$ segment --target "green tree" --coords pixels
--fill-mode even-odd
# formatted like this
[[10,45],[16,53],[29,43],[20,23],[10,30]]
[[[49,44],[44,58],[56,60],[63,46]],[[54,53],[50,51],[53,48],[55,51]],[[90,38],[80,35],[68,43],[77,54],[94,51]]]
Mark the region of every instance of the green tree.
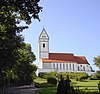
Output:
[[93,62],[94,61],[96,66],[100,69],[100,56],[94,57],[94,58]]
[[0,0],[0,85],[1,87],[5,85],[4,83],[6,82],[5,79],[7,76],[11,75],[13,75],[12,78],[13,77],[17,78],[17,76],[13,76],[14,72],[10,69],[13,69],[14,65],[16,65],[20,56],[19,53],[19,49],[24,48],[22,47],[23,45],[23,38],[21,34],[19,33],[21,32],[25,29],[29,27],[27,26],[20,26],[20,24],[23,20],[24,23],[25,21],[27,25],[31,24],[32,20],[32,18],[34,19],[38,19],[40,21],[39,17],[39,13],[42,9],[42,7],[38,4],[40,0]]
[[[20,21],[24,21],[27,23],[25,24],[30,24],[32,19],[32,18],[40,20],[38,15],[42,8],[38,5],[39,1],[40,0],[0,0],[0,75],[2,75],[6,72],[6,70],[10,68],[15,64],[17,59],[19,58],[18,55],[18,49],[21,48],[21,45],[23,41],[23,39],[20,34],[21,31],[24,31],[22,30],[28,27],[26,26],[20,26],[18,25],[22,22]],[[0,76],[2,77],[4,76]]]
[[17,86],[19,84],[17,83],[27,84],[31,84],[29,83],[33,81],[33,75],[35,75],[35,70],[36,72],[37,68],[34,64],[32,64],[35,59],[36,59],[34,54],[31,50],[31,45],[29,44],[25,44],[24,42],[23,47],[22,49],[19,49],[19,59],[17,60],[17,64],[14,65],[12,69],[11,67],[11,69],[7,71],[6,76],[7,74],[6,78],[7,84],[12,84],[10,83],[14,84],[16,81]]

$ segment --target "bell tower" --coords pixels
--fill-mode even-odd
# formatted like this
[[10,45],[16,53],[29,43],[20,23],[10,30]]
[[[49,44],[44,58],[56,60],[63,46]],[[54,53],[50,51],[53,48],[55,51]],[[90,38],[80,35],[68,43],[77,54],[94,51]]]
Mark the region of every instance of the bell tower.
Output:
[[38,56],[39,60],[42,59],[48,59],[49,57],[49,37],[45,29],[43,27],[43,29],[39,37],[38,44]]

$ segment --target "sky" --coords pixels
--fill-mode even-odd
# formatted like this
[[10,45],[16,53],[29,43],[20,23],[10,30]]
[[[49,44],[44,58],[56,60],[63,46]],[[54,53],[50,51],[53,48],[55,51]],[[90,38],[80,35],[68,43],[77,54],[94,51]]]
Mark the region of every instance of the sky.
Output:
[[[31,44],[32,48],[32,50],[36,56],[37,60],[38,58],[38,39],[39,35],[44,27],[50,38],[49,43],[49,52],[60,53],[73,53],[74,55],[81,56],[85,56],[92,67],[94,71],[99,69],[94,65],[93,59],[99,55],[100,55],[100,15],[100,0],[41,0],[39,3],[39,5],[43,7],[43,11],[40,13],[39,14],[41,21],[35,20],[33,18],[32,23],[29,27],[29,29],[24,30],[22,34],[25,39],[25,42]],[[38,62],[36,59],[35,64],[38,64]]]

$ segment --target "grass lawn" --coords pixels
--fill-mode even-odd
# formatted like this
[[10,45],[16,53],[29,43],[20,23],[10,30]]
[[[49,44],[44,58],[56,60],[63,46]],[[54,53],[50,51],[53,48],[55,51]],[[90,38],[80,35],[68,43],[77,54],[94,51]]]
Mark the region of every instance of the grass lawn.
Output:
[[48,88],[39,89],[39,94],[56,94],[57,88],[55,87],[46,87]]
[[[98,83],[100,80],[91,80],[81,81],[77,81],[73,79],[71,79],[72,84],[71,85],[75,87],[76,85],[76,87],[79,86],[79,89],[87,90],[92,89],[90,91],[94,89],[97,91],[98,91],[98,86],[97,88],[98,84]],[[56,91],[57,87],[56,86],[54,87],[48,87],[39,89],[39,94],[56,94]],[[45,79],[37,78],[33,81],[40,83],[45,83],[48,81]],[[89,88],[89,86],[90,86],[90,87]],[[91,87],[92,86],[94,87]]]
[[76,81],[72,79],[71,82],[72,80],[72,86],[77,86],[75,87],[79,86],[79,89],[82,89],[86,90],[87,89],[92,90],[96,90],[97,92],[98,88],[98,84],[100,80],[92,80],[80,81]]
[[47,79],[45,79],[37,77],[35,80],[34,78],[34,82],[41,83],[46,83],[47,81]]
[[72,85],[76,85],[79,86],[77,85],[82,86],[97,86],[100,80],[89,80],[81,81],[77,81],[73,79],[70,80],[73,82],[74,82],[76,83]]

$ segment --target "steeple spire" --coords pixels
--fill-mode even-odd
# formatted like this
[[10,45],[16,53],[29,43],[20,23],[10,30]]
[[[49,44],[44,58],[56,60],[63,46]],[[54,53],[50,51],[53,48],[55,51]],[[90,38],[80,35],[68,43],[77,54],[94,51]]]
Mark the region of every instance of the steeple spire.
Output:
[[46,38],[49,40],[49,37],[44,27],[43,27],[42,31],[39,37],[39,39],[43,38],[41,39]]
[[39,53],[38,51],[39,56],[39,60],[43,58],[49,58],[49,37],[44,27],[43,28],[40,34],[38,44],[39,42],[38,47],[39,47],[38,49]]

